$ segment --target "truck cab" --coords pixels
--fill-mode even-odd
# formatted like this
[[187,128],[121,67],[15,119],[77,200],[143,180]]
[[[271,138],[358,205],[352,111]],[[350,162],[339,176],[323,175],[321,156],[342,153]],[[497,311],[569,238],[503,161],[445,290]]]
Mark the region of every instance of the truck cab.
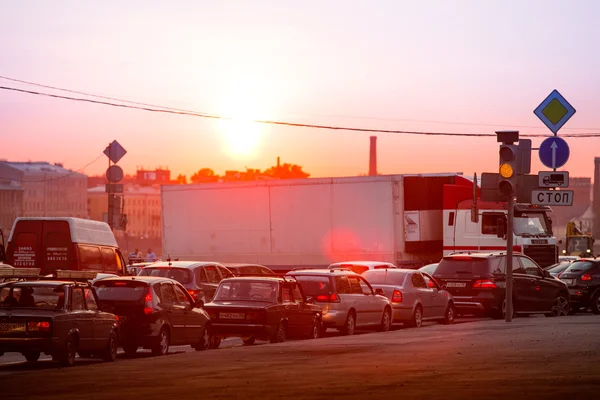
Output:
[[574,222],[568,222],[566,229],[566,239],[565,248],[562,252],[562,255],[584,257],[594,257],[594,244],[595,240],[592,235],[583,233],[581,229],[578,228]]

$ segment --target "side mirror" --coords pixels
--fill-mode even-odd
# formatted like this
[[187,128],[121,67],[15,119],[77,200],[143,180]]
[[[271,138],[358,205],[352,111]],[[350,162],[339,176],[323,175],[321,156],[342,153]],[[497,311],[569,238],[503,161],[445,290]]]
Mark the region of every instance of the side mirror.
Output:
[[314,298],[309,296],[310,297],[306,297],[305,302],[307,304],[314,304]]
[[383,290],[384,289],[378,288],[375,290],[375,294],[378,295],[385,296],[385,294]]
[[200,308],[204,306],[204,301],[201,299],[197,299],[194,304],[194,305],[196,308]]

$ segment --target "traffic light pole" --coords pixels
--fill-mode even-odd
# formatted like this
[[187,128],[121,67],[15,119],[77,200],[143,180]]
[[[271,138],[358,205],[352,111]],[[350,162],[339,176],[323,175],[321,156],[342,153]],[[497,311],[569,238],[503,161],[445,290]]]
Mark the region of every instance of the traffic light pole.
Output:
[[508,206],[507,215],[507,230],[506,234],[507,246],[506,279],[506,294],[505,292],[506,307],[505,322],[512,322],[513,310],[513,295],[512,297],[513,289],[513,231],[514,209],[514,192],[511,191],[508,197],[507,208]]

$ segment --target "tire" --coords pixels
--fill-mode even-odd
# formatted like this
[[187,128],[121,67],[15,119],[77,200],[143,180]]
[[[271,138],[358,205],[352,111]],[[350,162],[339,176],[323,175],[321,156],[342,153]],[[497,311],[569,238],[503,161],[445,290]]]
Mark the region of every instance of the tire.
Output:
[[77,353],[78,343],[77,337],[73,335],[69,335],[69,336],[65,345],[65,348],[59,351],[57,357],[56,357],[60,365],[64,367],[68,367],[73,366],[75,362],[75,358]]
[[341,334],[344,335],[353,335],[355,331],[356,321],[355,315],[353,311],[350,311],[347,316],[346,320],[343,327],[340,330]]
[[78,354],[80,358],[93,358],[93,353],[90,351],[78,351]]
[[246,337],[242,339],[244,344],[244,345],[249,346],[254,345],[256,338],[253,336],[249,336],[251,337]]
[[273,335],[272,336],[270,340],[271,343],[281,343],[285,342],[286,338],[286,328],[284,323],[280,322],[277,329]]
[[455,320],[455,316],[456,314],[454,305],[451,303],[449,303],[446,309],[443,320],[442,319],[442,324],[447,325],[454,324]]
[[417,328],[422,326],[422,323],[423,313],[421,305],[417,305],[413,314],[411,321],[409,322],[409,326],[413,327],[417,327]]
[[386,308],[383,313],[381,323],[378,330],[382,332],[386,332],[390,330],[392,325],[391,320],[392,319],[391,315],[391,311],[387,308]]
[[213,349],[218,349],[221,343],[221,338],[213,336],[211,336],[210,344],[210,348]]
[[23,355],[29,363],[33,363],[37,362],[41,354],[39,351],[30,351],[23,353]]
[[138,349],[138,345],[136,344],[124,344],[123,347],[124,352],[126,356],[131,357],[135,356],[135,353],[136,355]]
[[311,339],[317,339],[321,337],[322,333],[322,324],[320,319],[319,318],[315,318],[313,322],[311,333],[308,338]]
[[156,344],[151,348],[152,354],[156,356],[162,356],[167,354],[169,349],[170,341],[170,337],[169,333],[167,329],[163,327],[160,331],[156,340]]
[[105,348],[102,353],[102,357],[103,361],[108,362],[113,362],[117,359],[118,342],[118,338],[117,333],[113,330],[109,336],[107,344]]
[[194,348],[197,351],[204,351],[210,349],[211,345],[211,337],[209,327],[210,326],[206,325],[205,326],[202,332],[202,335],[198,344],[195,345]]
[[560,292],[554,299],[551,312],[545,314],[546,317],[554,317],[565,316],[569,314],[570,310],[570,304],[568,298]]
[[600,291],[597,291],[592,297],[591,301],[590,306],[592,313],[597,315],[600,314]]

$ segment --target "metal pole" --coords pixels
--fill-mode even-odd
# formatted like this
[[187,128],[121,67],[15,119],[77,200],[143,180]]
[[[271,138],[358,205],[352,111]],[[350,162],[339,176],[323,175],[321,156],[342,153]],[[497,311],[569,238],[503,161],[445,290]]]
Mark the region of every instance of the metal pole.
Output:
[[[112,231],[114,228],[114,220],[113,222],[114,216],[114,212],[112,198],[112,188],[110,182],[107,183],[108,206],[107,211],[108,219],[108,223]],[[112,148],[109,142],[109,154],[108,167],[107,171],[110,169],[111,165],[111,160],[110,156],[112,156]]]
[[512,190],[508,198],[507,227],[506,237],[507,239],[507,251],[506,274],[506,309],[505,322],[512,322],[513,299],[512,295],[513,291],[513,229],[514,207],[514,193]]

